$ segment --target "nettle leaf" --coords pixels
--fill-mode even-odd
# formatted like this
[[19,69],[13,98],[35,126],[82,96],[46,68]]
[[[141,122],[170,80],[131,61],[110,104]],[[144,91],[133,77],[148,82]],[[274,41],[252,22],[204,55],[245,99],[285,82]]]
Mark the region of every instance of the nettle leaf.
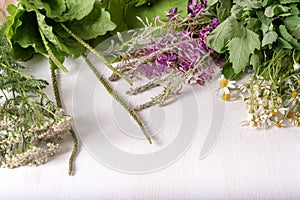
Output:
[[206,41],[208,46],[216,51],[216,52],[221,53],[225,52],[225,48],[227,44],[232,38],[237,37],[244,37],[245,34],[244,29],[238,22],[237,20],[232,17],[229,17],[223,22],[206,37]]
[[279,27],[279,31],[282,37],[293,46],[296,50],[300,50],[300,45],[298,41],[289,33],[284,25],[280,25]]
[[234,38],[228,43],[229,57],[229,58],[233,65],[234,72],[237,74],[244,70],[247,65],[249,65],[249,63],[250,55],[253,54],[255,49],[260,49],[261,43],[258,34],[248,29],[246,29],[246,36],[242,38]]
[[262,43],[262,47],[263,47],[270,44],[274,43],[277,39],[278,38],[278,34],[274,31],[270,31],[266,33],[263,38]]
[[106,9],[102,7],[100,3],[95,3],[93,10],[85,17],[81,20],[78,21],[76,20],[66,23],[66,26],[74,33],[82,39],[84,40],[88,40],[93,39],[101,35],[105,35],[107,31],[112,31],[116,28],[116,24],[114,24],[111,20],[110,13],[104,10]]
[[268,17],[272,17],[277,16],[283,13],[291,14],[289,12],[290,8],[286,6],[283,6],[279,4],[274,4],[276,5],[271,5],[266,8],[264,14],[264,15]]

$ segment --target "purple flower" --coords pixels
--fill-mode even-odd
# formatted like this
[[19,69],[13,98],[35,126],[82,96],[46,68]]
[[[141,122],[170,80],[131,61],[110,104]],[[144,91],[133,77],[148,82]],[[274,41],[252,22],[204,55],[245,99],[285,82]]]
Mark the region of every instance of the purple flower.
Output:
[[175,15],[178,9],[177,8],[176,6],[175,8],[171,8],[166,16],[168,17],[170,21],[172,21],[178,16],[176,15]]

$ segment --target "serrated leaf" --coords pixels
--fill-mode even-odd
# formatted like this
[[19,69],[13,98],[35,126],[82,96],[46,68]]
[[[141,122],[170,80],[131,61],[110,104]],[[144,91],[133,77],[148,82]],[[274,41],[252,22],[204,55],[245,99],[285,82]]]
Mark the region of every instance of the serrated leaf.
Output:
[[229,58],[233,65],[234,72],[237,74],[244,70],[247,65],[249,65],[249,63],[250,55],[253,54],[255,49],[260,49],[261,43],[258,34],[248,29],[246,29],[246,36],[242,38],[234,38],[229,42],[228,46],[229,54]]
[[208,46],[213,49],[217,52],[219,53],[223,53],[227,44],[232,38],[237,37],[243,37],[245,33],[244,32],[244,27],[240,26],[240,25],[237,20],[232,17],[229,17],[223,22],[206,37],[206,41]]
[[266,33],[263,38],[262,43],[262,47],[263,47],[270,44],[274,43],[277,39],[278,38],[278,34],[274,31],[270,31]]

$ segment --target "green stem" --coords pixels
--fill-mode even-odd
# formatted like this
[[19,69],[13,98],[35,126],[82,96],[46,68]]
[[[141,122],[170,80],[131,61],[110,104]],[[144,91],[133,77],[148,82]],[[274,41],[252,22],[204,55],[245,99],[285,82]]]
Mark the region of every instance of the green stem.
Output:
[[[74,160],[76,156],[78,149],[78,139],[74,130],[71,127],[70,132],[72,137],[73,143],[73,149],[71,154],[69,158],[69,165],[68,174],[71,175],[72,175],[74,171],[73,166]],[[59,92],[58,84],[57,79],[56,70],[52,65],[51,70],[51,76],[54,93],[57,105],[61,108],[62,108],[62,103]]]
[[82,56],[84,57],[86,62],[97,78],[105,88],[110,95],[121,105],[127,110],[130,115],[136,122],[139,126],[143,132],[150,144],[152,144],[152,142],[150,136],[148,135],[143,123],[135,113],[120,97],[111,87],[105,79],[97,70],[95,67],[87,57],[88,56],[84,55]]
[[120,72],[113,67],[112,66],[105,58],[96,51],[93,47],[88,44],[83,40],[76,35],[69,29],[63,24],[61,22],[61,25],[66,31],[68,33],[77,41],[83,46],[90,51],[101,61],[111,70],[116,74],[125,80],[131,85],[132,85],[132,81],[128,78],[125,76]]

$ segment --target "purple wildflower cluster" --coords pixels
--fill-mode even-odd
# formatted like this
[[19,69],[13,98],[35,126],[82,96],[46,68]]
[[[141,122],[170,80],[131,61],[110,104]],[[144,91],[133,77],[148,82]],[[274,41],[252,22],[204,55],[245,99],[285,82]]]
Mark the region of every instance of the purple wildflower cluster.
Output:
[[[165,35],[161,35],[162,39],[160,40],[156,40],[155,44],[150,47],[145,48],[145,47],[140,48],[136,55],[138,57],[154,55],[149,61],[140,65],[137,70],[141,74],[149,78],[160,77],[169,73],[172,69],[185,75],[191,70],[194,69],[192,74],[187,78],[187,82],[191,84],[195,82],[203,86],[207,80],[208,81],[212,79],[213,70],[210,63],[201,63],[200,67],[198,62],[200,58],[207,54],[214,57],[215,52],[206,45],[206,38],[208,34],[218,26],[220,22],[217,18],[213,18],[209,24],[202,24],[195,28],[193,23],[190,27],[188,22],[196,22],[198,17],[201,17],[207,14],[205,10],[207,4],[206,0],[202,3],[197,0],[193,0],[188,6],[189,13],[187,17],[180,21],[179,18],[180,14],[177,13],[177,8],[170,9],[167,15],[171,24],[180,26],[183,24],[187,24],[186,28],[178,33],[174,32]],[[166,48],[171,46],[173,48]]]
[[187,79],[187,83],[192,83],[196,82],[201,85],[204,85],[206,80],[207,81],[211,80],[213,71],[209,63],[200,63],[204,66],[199,66],[198,62],[200,58],[201,58],[208,53],[203,49],[198,41],[193,39],[190,35],[183,32],[172,33],[168,33],[162,36],[161,40],[157,42],[151,47],[146,48],[142,48],[137,52],[137,56],[141,55],[144,56],[148,56],[152,54],[151,59],[149,62],[141,64],[136,70],[141,74],[149,78],[160,77],[169,73],[173,70],[180,73],[184,75],[191,71],[192,71],[191,75]]

